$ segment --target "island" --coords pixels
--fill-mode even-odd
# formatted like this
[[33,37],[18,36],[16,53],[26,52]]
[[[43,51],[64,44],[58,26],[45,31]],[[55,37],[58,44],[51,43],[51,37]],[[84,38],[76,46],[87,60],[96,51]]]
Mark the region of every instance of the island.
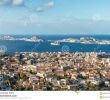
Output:
[[25,37],[19,38],[15,37],[17,38],[10,36],[0,36],[0,40],[19,40],[20,42],[20,40],[24,41],[33,42],[42,42],[46,41],[50,42],[51,45],[57,46],[61,44],[61,42],[77,43],[86,44],[99,44],[106,45],[104,44],[109,45],[110,44],[110,40],[98,40],[92,37],[87,37],[73,38],[68,38],[60,40],[54,40],[56,41],[52,40],[45,40],[36,36],[33,36],[29,38]]
[[24,38],[17,38],[10,36],[0,36],[0,40],[19,40],[31,42],[43,42],[44,40],[36,36],[32,36],[31,38],[22,37]]
[[110,44],[110,40],[96,40],[95,38],[91,37],[82,37],[78,39],[74,38],[70,38],[59,40],[59,42],[64,42],[75,43],[88,44]]

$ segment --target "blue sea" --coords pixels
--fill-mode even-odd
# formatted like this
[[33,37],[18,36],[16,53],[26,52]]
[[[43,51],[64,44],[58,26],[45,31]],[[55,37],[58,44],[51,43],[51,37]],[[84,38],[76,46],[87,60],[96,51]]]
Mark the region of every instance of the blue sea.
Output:
[[[49,43],[52,43],[47,41],[43,42],[30,42],[22,41],[18,41],[14,40],[16,41],[4,40],[0,40],[0,46],[5,46],[7,48],[6,51],[7,53],[22,52],[62,52],[66,50],[70,52],[101,52],[99,51],[103,52],[110,53],[110,45],[106,45],[92,44],[88,44],[72,43],[60,43],[62,44],[58,46],[54,46]],[[73,38],[88,37],[92,37],[98,40],[110,40],[110,35],[38,35],[38,37],[39,37],[46,40],[59,40],[67,38]],[[22,35],[13,35],[13,37],[31,37],[31,35],[24,36]]]

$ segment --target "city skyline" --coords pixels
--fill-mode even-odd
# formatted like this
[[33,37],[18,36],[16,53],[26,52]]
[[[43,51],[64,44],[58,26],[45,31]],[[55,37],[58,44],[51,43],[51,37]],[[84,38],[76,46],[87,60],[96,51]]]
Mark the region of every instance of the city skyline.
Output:
[[93,34],[110,34],[109,25],[110,27],[110,16],[109,12],[110,8],[109,5],[110,1],[108,0],[91,0],[93,1],[87,0],[41,0],[0,0],[0,16],[1,14],[0,21],[0,34],[53,34],[51,35],[55,34],[59,35],[60,34]]

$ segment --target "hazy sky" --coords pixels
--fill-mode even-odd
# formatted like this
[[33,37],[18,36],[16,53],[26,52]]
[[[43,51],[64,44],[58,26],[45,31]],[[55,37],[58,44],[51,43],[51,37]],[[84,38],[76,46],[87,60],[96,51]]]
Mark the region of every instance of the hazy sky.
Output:
[[77,34],[81,33],[81,34],[85,33],[90,34],[109,34],[110,32],[110,0],[0,0],[0,34],[33,34],[37,33],[46,34]]

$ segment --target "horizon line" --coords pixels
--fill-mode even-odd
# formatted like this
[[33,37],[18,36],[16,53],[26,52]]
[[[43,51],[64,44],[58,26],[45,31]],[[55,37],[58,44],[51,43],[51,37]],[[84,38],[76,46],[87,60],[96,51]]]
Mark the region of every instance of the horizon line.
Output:
[[107,34],[102,33],[104,34],[100,33],[80,33],[76,34],[74,32],[74,34],[72,33],[68,34],[70,33],[64,34],[48,34],[44,33],[46,34],[39,33],[35,33],[31,34],[27,33],[22,34],[24,33],[20,33],[14,34],[15,33],[11,34],[7,33],[8,34],[0,34],[0,36],[3,35],[10,35],[8,36],[13,35],[45,35],[43,36],[50,35],[55,35],[53,36],[57,35],[55,36],[61,35],[59,36],[68,35],[66,36],[71,35],[110,35],[110,34],[105,33]]

